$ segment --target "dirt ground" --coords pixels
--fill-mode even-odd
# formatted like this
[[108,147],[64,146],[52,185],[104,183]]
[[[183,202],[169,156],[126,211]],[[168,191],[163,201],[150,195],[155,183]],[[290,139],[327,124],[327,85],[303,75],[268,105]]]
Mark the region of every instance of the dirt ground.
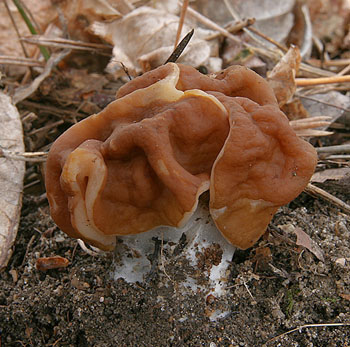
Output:
[[[0,321],[2,346],[240,346],[350,346],[350,327],[346,325],[325,326],[329,323],[350,323],[350,217],[325,202],[313,198],[304,193],[299,198],[278,212],[269,227],[270,235],[265,235],[255,247],[245,251],[236,251],[232,260],[226,294],[217,298],[205,292],[184,292],[178,288],[176,279],[181,278],[182,266],[171,261],[172,254],[165,254],[165,271],[157,263],[144,283],[128,284],[123,279],[113,280],[113,262],[116,254],[104,254],[95,258],[87,254],[72,240],[56,228],[50,218],[47,201],[31,195],[25,195],[20,226],[13,255],[6,269],[0,274]],[[278,226],[291,224],[303,229],[321,248],[325,256],[325,262],[320,261],[309,251],[296,246],[294,237],[284,228]],[[71,261],[67,268],[39,272],[35,266],[38,257],[59,255]],[[326,188],[345,201],[350,202],[347,184],[329,183]],[[216,310],[228,312],[226,317],[212,321],[209,316]],[[319,324],[321,326],[305,327],[281,336],[292,329],[311,324]],[[167,275],[176,280],[167,281]]]
[[[118,257],[118,244],[114,253],[103,253],[97,256],[88,255],[74,239],[68,237],[56,227],[50,216],[44,188],[36,189],[42,182],[39,165],[28,169],[25,183],[32,183],[27,177],[40,178],[35,190],[25,190],[20,223],[13,254],[7,266],[0,274],[0,346],[54,346],[103,347],[114,346],[163,347],[197,346],[218,347],[225,346],[350,347],[350,216],[327,202],[303,193],[294,201],[279,210],[270,224],[267,232],[255,246],[245,251],[236,250],[230,264],[225,294],[218,296],[210,295],[210,290],[183,290],[180,283],[189,271],[201,283],[206,282],[207,268],[221,257],[220,250],[216,247],[197,255],[200,266],[193,268],[188,264],[179,262],[173,253],[165,252],[160,255],[159,243],[155,242],[155,253],[149,258],[153,266],[143,282],[129,283],[122,279],[114,280],[115,262]],[[105,76],[87,76],[87,71],[103,71],[110,57],[87,54],[73,58],[71,67],[80,66],[85,62],[86,71],[62,69],[45,80],[36,94],[17,105],[20,111],[32,112],[38,116],[23,124],[27,152],[47,151],[49,144],[68,127],[85,116],[96,113],[112,100],[118,87],[115,81],[104,82]],[[350,205],[350,177],[343,181],[329,181],[319,186]],[[320,259],[308,249],[297,245],[293,227],[300,227],[320,248],[325,260]],[[67,268],[40,271],[36,267],[37,258],[59,256],[70,260]],[[92,88],[78,92],[71,88],[86,76],[86,85],[101,85],[106,89],[87,102]],[[331,40],[327,35],[328,49],[332,58],[348,58],[349,46],[344,46],[344,56],[334,53],[339,49],[338,36]],[[321,27],[331,17],[327,7],[314,28]],[[336,141],[328,140],[330,144],[348,143],[348,124],[345,135]],[[44,129],[34,142],[28,135],[31,130]],[[10,93],[18,84],[15,79],[7,84]],[[309,1],[314,4],[312,13],[320,10],[319,1]],[[214,312],[225,312],[222,318],[212,319]],[[334,31],[338,35],[339,24],[335,20]],[[183,251],[180,244],[176,252]],[[43,128],[50,123],[53,128]],[[185,235],[180,242],[186,243]],[[334,5],[337,1],[324,3]],[[339,36],[343,39],[347,31]]]

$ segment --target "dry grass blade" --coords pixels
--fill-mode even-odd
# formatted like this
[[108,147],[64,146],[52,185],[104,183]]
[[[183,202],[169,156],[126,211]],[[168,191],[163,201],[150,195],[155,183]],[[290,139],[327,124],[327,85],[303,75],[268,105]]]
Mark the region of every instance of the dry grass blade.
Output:
[[0,64],[11,65],[16,65],[32,67],[43,67],[45,64],[42,62],[38,60],[34,59],[20,57],[8,56],[4,55],[0,55]]
[[316,149],[319,154],[323,153],[325,154],[344,153],[350,153],[350,145],[336,145],[332,146],[329,146],[316,148]]
[[0,157],[4,157],[4,158],[23,161],[30,162],[45,162],[47,157],[48,152],[15,152],[3,149],[0,148]]
[[[237,33],[243,29],[252,25],[255,23],[255,18],[249,18],[244,20],[243,20],[236,23],[225,28],[229,33],[233,34]],[[221,36],[221,33],[217,32],[205,38],[207,40],[211,40],[215,39],[220,36]]]
[[326,127],[330,125],[330,121],[331,117],[323,116],[325,117],[319,117],[303,119],[296,120],[290,121],[290,124],[295,131],[305,129],[311,129],[319,127]]
[[256,35],[260,36],[260,37],[269,42],[273,44],[283,52],[285,53],[289,50],[284,46],[280,44],[280,43],[269,37],[255,28],[253,27],[248,27],[247,29]]
[[[209,28],[219,32],[224,36],[228,38],[237,43],[242,43],[241,40],[233,35],[228,31],[209,19],[201,14],[190,7],[188,7],[187,12],[187,13],[200,22]],[[179,3],[182,5],[182,2]]]
[[303,325],[288,331],[273,338],[269,340],[265,343],[265,345],[278,339],[296,331],[299,331],[306,328],[328,327],[345,326],[349,326],[350,324],[350,323],[326,323],[324,324],[309,324]]
[[296,97],[297,96],[304,99],[312,101],[323,104],[327,106],[333,107],[346,112],[350,112],[350,109],[347,109],[343,107],[336,105],[337,104],[327,102],[319,99],[304,95],[300,95],[299,93],[296,93]]
[[21,41],[31,44],[49,47],[56,48],[63,48],[79,50],[88,51],[99,51],[110,52],[112,48],[111,46],[104,44],[89,43],[80,41],[76,41],[67,39],[59,38],[49,38],[44,36],[38,35],[33,35],[35,36],[30,36],[22,38]]
[[301,137],[316,137],[329,136],[333,134],[333,132],[326,131],[322,130],[310,129],[301,129],[295,131],[298,136]]
[[301,119],[290,121],[290,124],[298,136],[303,137],[311,137],[328,136],[334,133],[327,131],[314,129],[320,127],[328,127],[332,118],[327,116],[321,116],[319,117],[313,117]]

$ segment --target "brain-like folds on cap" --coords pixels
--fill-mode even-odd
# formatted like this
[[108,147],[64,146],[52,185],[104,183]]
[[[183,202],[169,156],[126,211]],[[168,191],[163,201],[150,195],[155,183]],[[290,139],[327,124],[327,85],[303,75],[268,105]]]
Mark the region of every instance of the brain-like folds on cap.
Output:
[[214,78],[203,75],[191,67],[170,63],[130,81],[119,90],[115,101],[98,114],[89,117],[73,126],[57,139],[50,151],[46,168],[46,186],[52,217],[60,228],[72,237],[79,238],[103,249],[111,249],[115,246],[116,236],[141,233],[161,225],[180,227],[186,223],[195,210],[201,193],[210,189],[210,213],[219,230],[234,245],[244,249],[252,246],[263,233],[278,207],[294,199],[306,186],[314,170],[317,159],[314,148],[308,143],[295,135],[285,115],[279,110],[274,94],[264,79],[244,67],[236,66],[228,68]]

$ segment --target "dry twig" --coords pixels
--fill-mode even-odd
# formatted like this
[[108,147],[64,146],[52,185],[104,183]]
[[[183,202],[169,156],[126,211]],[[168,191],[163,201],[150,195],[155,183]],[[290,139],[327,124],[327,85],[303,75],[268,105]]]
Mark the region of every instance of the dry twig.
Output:
[[318,78],[297,78],[296,81],[296,85],[299,87],[311,86],[323,84],[334,84],[339,83],[350,82],[350,75],[346,75],[344,76],[334,76]]
[[49,47],[56,48],[63,48],[70,49],[87,51],[110,52],[112,48],[111,46],[104,44],[91,43],[66,39],[62,38],[50,38],[40,35],[35,35],[22,38],[21,41],[31,44]]
[[288,331],[273,338],[269,340],[265,343],[265,345],[278,339],[296,331],[299,331],[306,328],[325,327],[345,326],[349,326],[350,324],[350,323],[325,323],[323,324],[309,324],[303,325]]
[[325,200],[329,202],[337,207],[341,209],[348,214],[350,214],[350,206],[344,202],[340,199],[336,197],[322,189],[310,183],[309,183],[305,189],[303,190],[307,193],[315,197],[320,197]]
[[48,152],[25,152],[21,153],[17,152],[14,152],[0,148],[0,157],[3,157],[8,159],[25,161],[28,162],[45,162],[47,157]]
[[189,0],[184,0],[182,5],[181,12],[179,20],[179,23],[178,27],[175,41],[174,45],[174,49],[177,47],[178,43],[180,40],[182,30],[186,13],[188,8]]

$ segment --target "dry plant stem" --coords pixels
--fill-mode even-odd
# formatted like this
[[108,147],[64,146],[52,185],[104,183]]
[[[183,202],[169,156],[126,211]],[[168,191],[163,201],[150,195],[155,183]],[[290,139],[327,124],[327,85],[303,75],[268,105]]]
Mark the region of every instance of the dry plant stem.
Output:
[[25,153],[14,152],[6,150],[0,148],[0,157],[3,157],[9,159],[25,161],[30,162],[45,162],[48,153],[46,152],[23,152]]
[[326,121],[321,121],[307,122],[291,121],[290,124],[295,131],[303,129],[310,129],[320,127],[329,126],[330,124],[330,122]]
[[[254,28],[251,27],[242,29],[253,38],[251,39],[257,40],[257,37],[251,34],[254,30],[254,34],[259,36],[265,40],[275,45],[281,52],[280,56],[277,60],[281,58],[283,52],[287,52],[287,48],[277,42],[259,31]],[[302,62],[299,69],[302,71],[315,74],[317,76],[332,76],[335,74],[332,72],[315,67]],[[226,0],[223,1],[230,12],[233,18],[238,21],[240,20],[239,16],[232,7],[230,2]],[[266,50],[259,53],[266,55],[266,51],[270,51],[270,57],[277,55],[272,49],[265,47]],[[247,44],[243,43],[246,47],[251,48],[259,52],[259,49],[253,47]],[[264,44],[260,41],[258,41],[260,44]]]
[[179,20],[179,22],[176,37],[174,45],[174,49],[177,47],[178,43],[180,40],[182,30],[186,13],[188,8],[189,0],[184,0],[182,5],[181,12]]
[[332,153],[330,154],[339,153],[350,153],[350,145],[337,145],[333,146],[329,146],[316,148],[318,154],[319,153]]
[[0,64],[13,65],[17,65],[31,67],[43,67],[44,65],[44,63],[39,61],[35,59],[25,58],[10,56],[0,55]]
[[88,43],[80,41],[76,41],[62,38],[49,38],[44,36],[36,35],[25,37],[21,39],[24,42],[31,44],[44,46],[48,47],[59,48],[66,48],[78,50],[93,51],[111,51],[112,47],[104,44]]
[[81,239],[77,239],[77,242],[84,252],[91,256],[95,257],[99,255],[98,253],[89,249]]
[[338,76],[342,76],[347,74],[350,70],[350,64],[348,65],[341,70],[337,75]]
[[274,341],[289,334],[293,332],[298,331],[302,329],[309,328],[322,327],[326,327],[345,326],[349,326],[350,324],[350,323],[326,323],[324,324],[309,324],[303,325],[288,331],[273,338],[267,341],[266,344]]
[[[253,25],[255,22],[255,18],[249,18],[242,21],[240,21],[226,28],[225,28],[229,33],[234,34],[249,26]],[[212,40],[217,38],[222,35],[221,33],[217,32],[205,38],[205,40]]]
[[21,46],[24,54],[27,57],[29,57],[29,55],[24,46],[23,42],[21,41],[21,37],[15,21],[9,8],[7,2],[7,0],[6,0],[3,2],[5,6],[10,18],[15,30],[19,40]]
[[317,102],[325,105],[339,109],[346,112],[350,112],[350,109],[347,109],[343,107],[339,106],[338,105],[326,102],[312,97],[304,95],[300,95],[299,93],[296,93],[295,96],[309,100]]
[[[32,107],[38,109],[38,112],[42,111],[47,112],[60,118],[63,116],[61,115],[66,115],[73,118],[82,117],[83,117],[83,115],[76,112],[77,111],[73,111],[57,108],[59,107],[44,105],[40,104],[42,103],[25,100],[21,102],[21,105],[23,105],[27,107]],[[71,121],[72,124],[76,123],[73,121]]]
[[[329,155],[331,156],[327,156],[324,160],[328,160],[326,161],[331,162],[331,160],[350,160],[350,155]],[[339,162],[335,162],[336,164],[340,164]],[[346,164],[348,163],[344,163],[342,164]]]
[[347,76],[335,76],[319,78],[297,78],[296,81],[296,85],[299,87],[311,86],[323,84],[330,84],[339,83],[350,82],[350,75],[345,75]]
[[319,137],[328,136],[333,134],[333,132],[319,130],[311,129],[303,129],[299,130],[295,130],[297,136],[302,137]]
[[[200,22],[210,28],[219,32],[224,36],[228,38],[237,43],[242,44],[242,41],[233,35],[228,31],[206,17],[194,10],[190,7],[188,7],[187,12],[187,13]],[[250,46],[249,44],[243,43],[244,44]]]
[[32,236],[30,240],[27,245],[26,251],[21,264],[20,267],[21,268],[23,267],[26,261],[27,256],[29,252],[29,250],[35,239],[35,235],[32,235]]
[[335,76],[335,73],[327,70],[323,70],[323,69],[310,65],[307,64],[303,62],[301,62],[299,70],[305,72],[310,73],[316,76],[325,77]]
[[310,183],[309,183],[305,189],[303,190],[307,193],[311,195],[316,197],[320,197],[341,209],[348,214],[350,214],[350,205],[347,204],[338,198],[318,187]]
[[31,136],[40,132],[46,131],[50,129],[54,128],[64,123],[64,120],[60,120],[53,123],[49,124],[45,126],[34,130],[28,133],[28,136]]
[[308,62],[312,65],[313,64],[317,66],[321,66],[322,65],[326,67],[341,67],[346,66],[350,64],[350,59],[341,59],[327,60],[322,62],[319,60],[314,60]]
[[289,50],[287,48],[279,43],[273,39],[269,37],[255,28],[253,27],[247,27],[247,31],[248,30],[264,39],[269,42],[273,44],[283,52],[285,53]]
[[[248,28],[244,28],[244,30],[250,37],[256,41],[257,41],[257,39],[254,35],[250,34],[253,33],[258,36],[269,42],[273,44],[283,52],[287,52],[288,49],[277,42],[271,38],[257,30],[257,29],[250,27]],[[224,2],[228,10],[233,18],[239,22],[240,18],[238,14],[234,9],[231,4],[228,0],[224,0]],[[258,41],[260,44],[264,44],[262,42]]]

